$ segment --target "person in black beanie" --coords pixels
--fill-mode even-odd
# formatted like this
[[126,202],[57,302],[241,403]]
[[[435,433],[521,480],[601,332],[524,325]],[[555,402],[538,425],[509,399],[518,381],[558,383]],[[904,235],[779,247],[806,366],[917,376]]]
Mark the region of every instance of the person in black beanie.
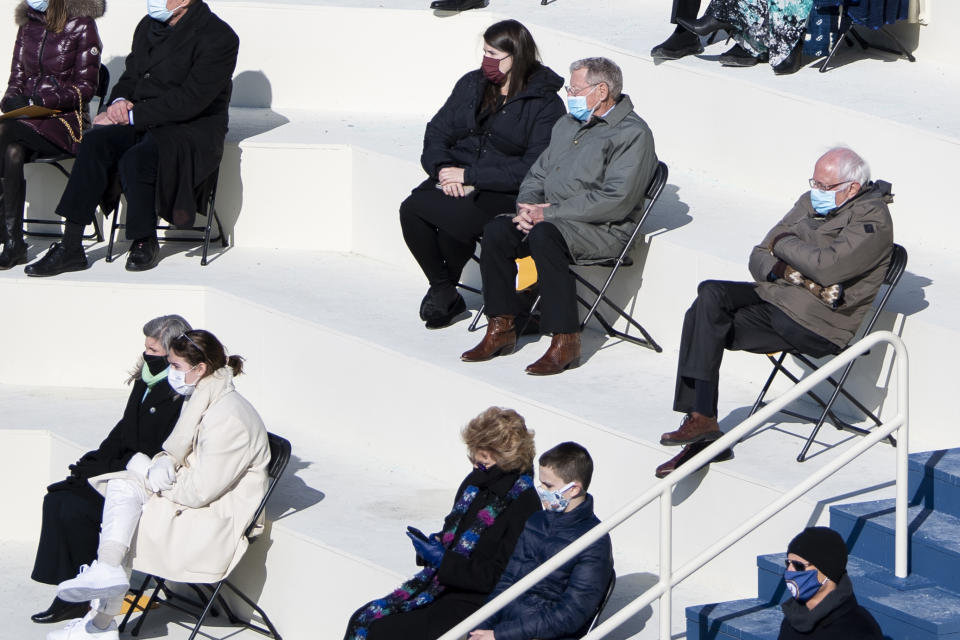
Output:
[[883,634],[878,624],[869,612],[859,605],[853,592],[852,582],[846,572],[847,548],[841,535],[828,527],[808,527],[789,543],[784,578],[791,597],[781,604],[784,615],[778,640],[806,639],[827,640],[883,640]]

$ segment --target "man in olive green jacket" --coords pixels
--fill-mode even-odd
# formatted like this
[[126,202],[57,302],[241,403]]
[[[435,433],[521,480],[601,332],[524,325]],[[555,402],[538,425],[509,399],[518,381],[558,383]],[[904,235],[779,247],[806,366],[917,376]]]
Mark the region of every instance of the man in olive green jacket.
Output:
[[526,368],[527,374],[538,375],[556,374],[579,364],[580,340],[575,281],[569,270],[570,263],[589,264],[618,256],[634,230],[643,208],[645,193],[658,165],[652,133],[646,123],[634,112],[630,98],[621,92],[623,75],[616,64],[604,58],[589,58],[572,63],[568,99],[569,113],[554,124],[549,145],[532,166],[520,187],[516,216],[500,215],[483,228],[481,263],[485,309],[490,318],[483,342],[460,357],[466,362],[482,361],[512,350],[516,342],[514,318],[524,310],[515,292],[516,258],[532,256],[536,265],[541,299],[540,331],[553,334],[550,349],[536,362]]
[[767,353],[792,349],[816,358],[836,354],[849,343],[869,309],[884,278],[892,254],[893,226],[887,204],[892,201],[888,182],[871,182],[867,163],[850,148],[832,148],[817,161],[809,190],[751,252],[750,270],[756,282],[705,281],[699,285],[698,296],[686,314],[681,337],[674,410],[685,413],[680,429],[661,435],[662,445],[686,445],[679,455],[657,468],[657,477],[664,477],[721,434],[716,420],[720,363],[725,349]]

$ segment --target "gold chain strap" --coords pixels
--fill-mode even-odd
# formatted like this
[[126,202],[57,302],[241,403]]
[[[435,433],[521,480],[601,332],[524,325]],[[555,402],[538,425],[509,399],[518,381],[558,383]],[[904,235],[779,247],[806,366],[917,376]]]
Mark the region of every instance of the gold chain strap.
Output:
[[82,95],[78,87],[73,87],[77,94],[78,98],[78,107],[73,113],[77,118],[79,133],[78,135],[65,117],[59,116],[56,117],[65,127],[72,141],[79,144],[82,140],[83,135],[81,110],[83,103]]

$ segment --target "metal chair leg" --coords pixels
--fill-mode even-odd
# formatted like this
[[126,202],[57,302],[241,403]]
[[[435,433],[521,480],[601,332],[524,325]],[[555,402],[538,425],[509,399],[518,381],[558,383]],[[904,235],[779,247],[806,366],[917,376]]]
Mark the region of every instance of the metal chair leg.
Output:
[[124,616],[118,628],[118,632],[123,632],[129,620],[129,619],[139,603],[140,599],[145,591],[152,576],[147,575],[144,579],[139,589],[134,594],[134,598],[133,602]]
[[156,582],[156,586],[152,593],[150,598],[135,626],[131,633],[134,637],[138,636],[140,631],[149,611],[153,605],[156,599],[158,593],[165,583],[164,579],[151,576]]

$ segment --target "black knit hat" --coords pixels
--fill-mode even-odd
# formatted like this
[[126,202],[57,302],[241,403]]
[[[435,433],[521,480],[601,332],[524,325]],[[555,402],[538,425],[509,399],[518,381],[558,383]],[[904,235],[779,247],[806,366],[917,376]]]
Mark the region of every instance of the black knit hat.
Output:
[[846,544],[840,534],[827,527],[809,527],[795,537],[788,546],[788,553],[794,553],[813,565],[836,584],[845,573],[848,555]]

